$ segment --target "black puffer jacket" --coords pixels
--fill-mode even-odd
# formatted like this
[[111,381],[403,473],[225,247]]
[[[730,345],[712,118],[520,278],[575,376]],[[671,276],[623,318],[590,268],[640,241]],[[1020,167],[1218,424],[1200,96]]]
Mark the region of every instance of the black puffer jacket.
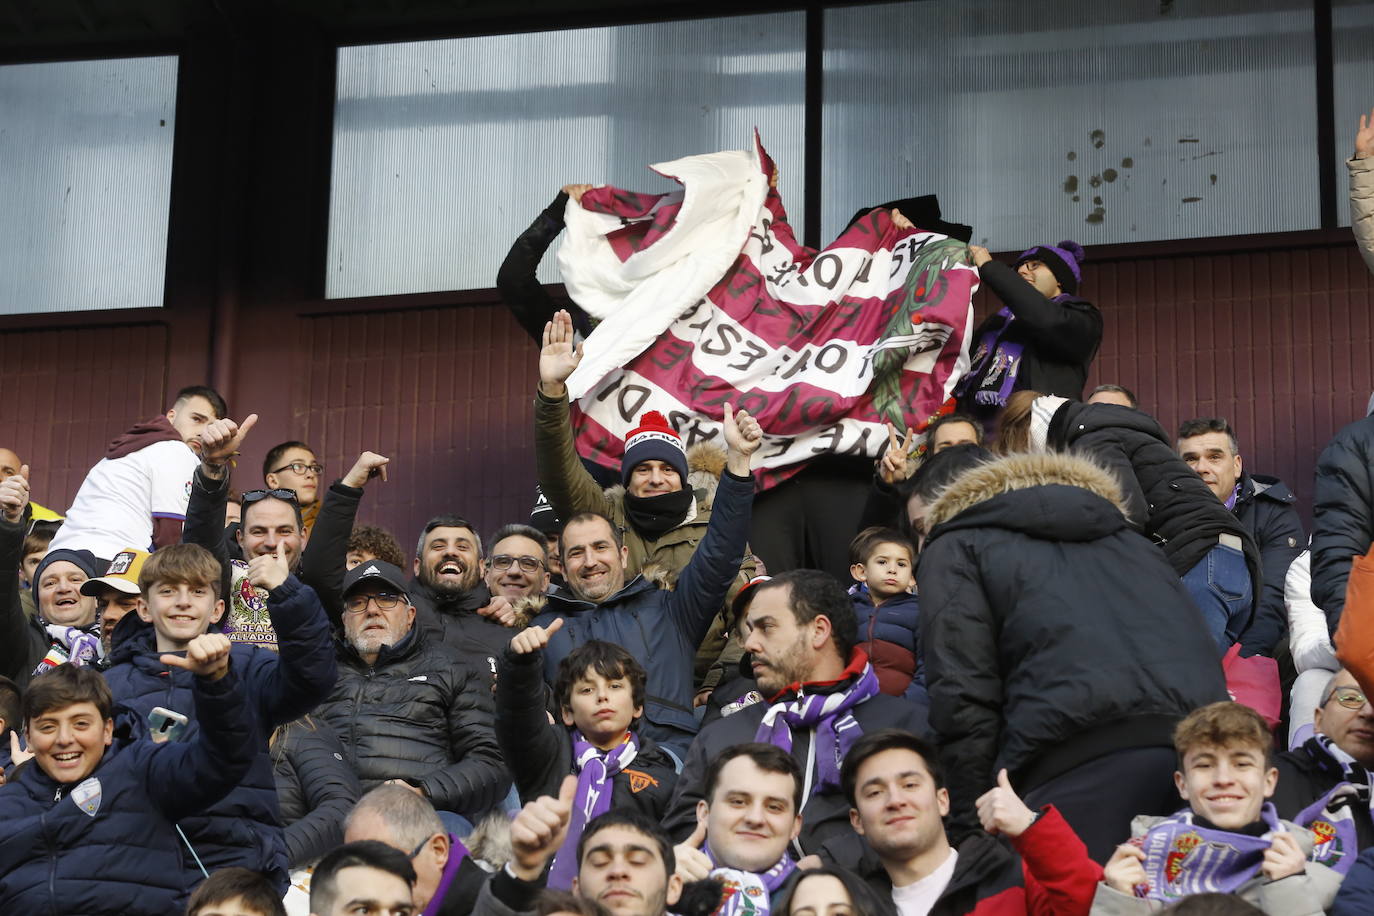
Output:
[[[1280,817],[1311,829],[1313,820],[1328,818],[1320,811],[1306,818],[1298,818],[1311,805],[1347,779],[1342,768],[1314,737],[1298,747],[1275,755],[1274,760],[1279,776],[1272,800]],[[1352,802],[1348,809],[1356,831],[1356,848],[1342,848],[1338,839],[1321,860],[1324,865],[1333,866],[1343,858],[1356,856],[1359,851],[1374,845],[1374,820],[1368,803]]]
[[435,808],[463,815],[474,822],[503,798],[510,786],[493,733],[493,708],[487,675],[470,672],[461,659],[445,646],[428,641],[418,626],[394,648],[384,645],[375,665],[369,667],[351,646],[340,643],[338,679],[334,691],[317,712],[337,733],[365,792],[387,779],[398,778],[423,789]]
[[[507,651],[501,660],[496,692],[496,735],[522,800],[525,804],[541,796],[557,796],[563,777],[575,772],[570,730],[560,722],[551,725],[546,718],[542,652],[514,654]],[[611,805],[614,810],[635,810],[658,822],[664,816],[677,778],[676,763],[650,738],[637,734],[639,748],[632,763],[613,777]]]
[[1311,545],[1312,557],[1311,597],[1317,605],[1325,610],[1331,632],[1335,632],[1345,602],[1347,583],[1353,558],[1368,552],[1374,540],[1374,417],[1367,417],[1343,428],[1324,449],[1317,463],[1314,496],[1314,527]]
[[1121,487],[1130,523],[1160,545],[1177,575],[1183,576],[1207,555],[1224,533],[1241,539],[1256,599],[1261,595],[1262,581],[1259,553],[1248,530],[1216,497],[1196,473],[1176,454],[1159,422],[1141,411],[1114,405],[1067,402],[1058,409],[1049,423],[1047,445],[1057,451],[1069,450],[1089,456],[1113,473]]
[[1188,592],[1158,550],[1127,525],[1119,487],[1110,474],[1083,458],[1058,453],[1012,456],[968,471],[931,506],[927,518],[932,530],[920,556],[917,576],[922,602],[921,635],[931,713],[951,796],[953,837],[977,827],[974,800],[996,784],[996,773],[1005,766],[1020,793],[1101,754],[1132,747],[1170,747],[1175,722],[1198,706],[1228,697],[1216,649]]
[[330,727],[321,721],[307,717],[290,723],[273,736],[271,750],[279,807],[290,865],[297,868],[313,862],[343,843],[343,821],[361,794],[358,779],[346,760],[344,748]]
[[[1000,342],[1024,345],[1014,390],[1033,390],[1077,400],[1081,398],[1090,366],[1099,348],[1103,333],[1102,314],[1090,303],[1074,295],[1051,301],[1018,275],[1015,268],[993,260],[979,269],[981,280],[1010,310],[1015,319],[1000,338]],[[961,385],[960,409],[983,414],[987,409],[971,401],[983,373],[976,356],[968,384]],[[972,336],[973,346],[978,347],[989,332],[997,332],[1007,321],[999,312],[983,320]]]
[[488,689],[493,684],[497,661],[517,631],[478,614],[477,610],[491,603],[492,596],[486,584],[480,581],[465,593],[454,595],[441,594],[413,578],[408,587],[408,593],[417,611],[416,626],[425,630],[426,636],[432,643],[445,645],[456,653],[473,673],[485,675]]
[[1241,473],[1240,492],[1233,512],[1252,536],[1260,553],[1264,585],[1251,626],[1240,636],[1245,655],[1261,654],[1272,657],[1275,647],[1287,632],[1287,612],[1284,600],[1284,586],[1288,568],[1305,547],[1307,540],[1299,515],[1295,507],[1296,498],[1289,488],[1278,478]]

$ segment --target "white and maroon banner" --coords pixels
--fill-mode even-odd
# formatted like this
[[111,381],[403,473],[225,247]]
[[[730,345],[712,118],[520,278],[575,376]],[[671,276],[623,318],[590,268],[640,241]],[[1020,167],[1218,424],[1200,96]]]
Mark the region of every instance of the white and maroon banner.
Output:
[[558,258],[570,297],[600,323],[585,343],[585,357],[569,381],[579,453],[607,466],[619,467],[624,437],[646,410],[661,411],[690,444],[721,439],[722,404],[728,401],[758,418],[766,436],[754,462],[761,489],[780,483],[816,456],[832,454],[879,456],[887,444],[884,421],[921,431],[938,412],[968,367],[967,348],[978,277],[963,243],[939,234],[895,227],[887,211],[869,212],[820,253],[797,243],[776,187],[776,167],[756,139],[753,152],[727,151],[655,165],[654,170],[683,184],[680,192],[649,196],[610,187],[595,188],[567,207],[567,234]]

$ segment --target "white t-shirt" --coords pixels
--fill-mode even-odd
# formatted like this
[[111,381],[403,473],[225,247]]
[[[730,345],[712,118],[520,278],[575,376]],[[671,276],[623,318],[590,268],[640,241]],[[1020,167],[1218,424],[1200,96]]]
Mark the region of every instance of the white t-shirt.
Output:
[[90,469],[49,549],[85,549],[106,560],[125,548],[152,549],[154,517],[184,520],[194,473],[200,460],[188,445],[178,440],[157,441],[118,459],[103,459]]
[[900,916],[926,916],[930,911],[948,886],[954,873],[958,856],[957,850],[951,847],[948,856],[940,866],[924,878],[912,884],[892,889],[892,897]]

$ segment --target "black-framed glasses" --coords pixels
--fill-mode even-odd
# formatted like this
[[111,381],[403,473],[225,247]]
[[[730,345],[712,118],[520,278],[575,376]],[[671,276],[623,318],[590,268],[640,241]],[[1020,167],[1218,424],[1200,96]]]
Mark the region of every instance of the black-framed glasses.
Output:
[[240,499],[241,506],[246,506],[254,502],[269,498],[274,498],[298,505],[298,498],[295,490],[283,488],[274,488],[270,489],[259,489],[247,491],[241,494]]
[[414,859],[430,842],[436,834],[431,834],[425,838],[410,851],[407,857],[410,859]]
[[321,476],[324,470],[324,466],[318,462],[308,464],[304,462],[297,461],[291,462],[270,472],[271,473],[279,473],[289,469],[294,473],[300,475],[304,475],[307,471],[311,472],[317,477]]
[[[1334,700],[1344,708],[1355,710],[1361,709],[1367,703],[1367,698],[1361,690],[1355,687],[1336,687],[1328,696],[1326,702]],[[1326,705],[1325,701],[1322,705]]]
[[516,557],[508,555],[495,555],[487,559],[488,565],[492,568],[503,571],[509,569],[513,564],[517,564],[521,570],[527,573],[534,573],[544,567],[544,562],[533,556],[522,556]]
[[380,610],[394,610],[402,602],[408,603],[405,596],[392,593],[381,592],[372,594],[358,595],[345,599],[344,604],[346,612],[354,614],[360,614],[365,612],[370,602],[375,603]]

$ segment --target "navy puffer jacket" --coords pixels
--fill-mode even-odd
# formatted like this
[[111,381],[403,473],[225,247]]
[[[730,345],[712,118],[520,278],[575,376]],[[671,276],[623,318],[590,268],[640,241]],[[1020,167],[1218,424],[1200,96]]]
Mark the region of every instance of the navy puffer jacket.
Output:
[[58,784],[33,762],[23,768],[19,779],[0,790],[0,912],[140,916],[160,916],[182,912],[187,894],[201,876],[186,867],[193,864],[173,826],[214,803],[235,787],[253,760],[253,736],[257,730],[246,696],[236,659],[228,675],[212,683],[194,677],[193,704],[183,708],[211,726],[197,731],[190,741],[159,745],[143,739],[116,739],[90,777],[74,786]]
[[875,608],[870,591],[860,584],[851,590],[858,627],[858,645],[869,658],[878,677],[881,691],[886,694],[926,702],[924,670],[919,650],[919,607],[916,595],[899,595],[885,602],[881,607]]
[[[251,767],[235,789],[203,814],[186,819],[181,825],[208,870],[238,865],[268,875],[283,894],[289,882],[287,853],[279,817],[276,787],[268,744],[272,730],[308,713],[328,695],[336,677],[336,664],[329,624],[315,592],[291,576],[268,594],[268,607],[278,638],[279,653],[245,643],[234,643],[230,656],[245,682],[248,700],[257,722],[251,740],[254,756]],[[151,710],[157,706],[188,714],[193,710],[191,695],[193,676],[181,669],[169,670],[161,663],[153,627],[128,615],[119,628],[120,638],[111,655],[111,667],[105,673],[118,705],[137,723],[145,723]],[[198,731],[194,716],[188,738]],[[188,868],[199,874],[195,861],[187,861]]]

